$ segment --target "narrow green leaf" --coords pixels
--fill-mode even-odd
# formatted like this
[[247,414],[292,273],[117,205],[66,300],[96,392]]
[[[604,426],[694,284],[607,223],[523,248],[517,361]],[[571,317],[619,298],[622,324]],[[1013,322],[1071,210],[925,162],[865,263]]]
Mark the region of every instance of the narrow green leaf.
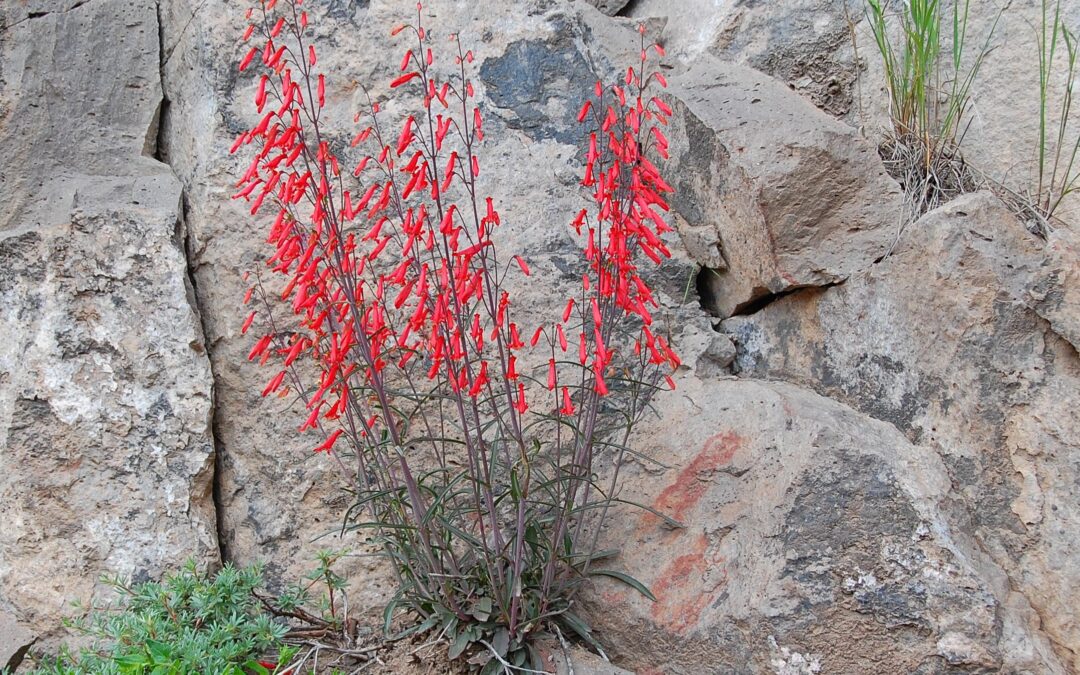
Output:
[[390,600],[384,609],[383,615],[384,633],[388,635],[390,634],[394,611],[396,610],[397,604],[402,600],[403,591],[399,590]]
[[582,620],[570,611],[566,611],[559,616],[557,621],[566,627],[596,649],[602,650],[601,646],[591,634],[591,628]]
[[654,602],[656,601],[656,597],[651,593],[647,587],[635,578],[625,573],[613,570],[601,569],[589,570],[589,576],[603,576],[615,579],[627,585],[636,590],[645,597]]

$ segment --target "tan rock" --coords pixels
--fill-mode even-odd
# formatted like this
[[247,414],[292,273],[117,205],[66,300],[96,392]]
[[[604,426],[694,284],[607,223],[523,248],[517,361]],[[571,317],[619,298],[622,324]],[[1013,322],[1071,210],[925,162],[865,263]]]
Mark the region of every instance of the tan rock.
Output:
[[[914,224],[895,254],[874,267],[827,291],[808,291],[780,299],[755,315],[730,319],[722,325],[738,344],[736,366],[741,376],[778,378],[801,384],[893,425],[912,441],[940,456],[952,484],[950,512],[958,532],[1006,573],[1013,588],[1030,602],[1065,669],[1080,667],[1080,626],[1068,590],[1078,584],[1080,549],[1071,534],[1080,524],[1080,512],[1075,505],[1077,430],[1070,400],[1080,384],[1080,365],[1075,347],[1054,330],[1077,320],[1067,304],[1048,301],[1068,293],[1055,282],[1074,276],[1080,260],[1066,248],[1052,249],[1028,233],[993,196],[978,193],[958,199]],[[1054,306],[1059,320],[1049,324],[1039,312]],[[1030,294],[1034,287],[1042,288],[1042,306]]]
[[612,16],[616,15],[621,11],[629,4],[629,0],[584,0],[605,14]]
[[14,671],[21,663],[26,653],[36,640],[34,636],[17,622],[11,615],[0,612],[0,664],[0,668],[5,668]]
[[[791,0],[784,2],[685,0],[675,3],[664,0],[637,0],[628,11],[633,18],[667,18],[667,27],[663,36],[672,54],[686,64],[710,54],[766,72],[812,101],[819,108],[862,130],[870,139],[878,139],[889,124],[883,65],[865,16],[865,3],[855,0]],[[970,2],[965,65],[988,43],[990,48],[972,88],[962,147],[966,160],[993,179],[1023,194],[1034,193],[1038,182],[1039,96],[1039,60],[1036,27],[1041,25],[1041,3],[1034,0],[1006,3]],[[1057,118],[1067,82],[1063,48],[1059,44],[1058,57],[1049,79],[1050,149],[1054,146]],[[1076,193],[1064,201],[1058,215],[1073,225],[1080,223],[1080,199]],[[1080,4],[1061,1],[1062,22],[1075,33],[1080,25]],[[948,59],[952,17],[946,8],[943,30],[944,54]],[[1073,122],[1066,143],[1071,147],[1078,133]]]
[[741,380],[702,381],[684,376],[677,390],[656,401],[663,414],[638,428],[635,446],[662,465],[633,460],[624,466],[625,498],[639,501],[683,524],[676,529],[649,513],[626,508],[610,521],[604,544],[621,548],[622,553],[605,566],[631,573],[653,591],[655,603],[618,582],[599,582],[588,595],[586,614],[616,663],[639,672],[688,673],[713,672],[844,673],[932,671],[940,666],[998,672],[1067,672],[1019,591],[1011,590],[1002,570],[953,519],[951,472],[935,448],[914,444],[891,425],[795,385]]
[[[663,37],[672,54],[688,62],[703,54],[711,54],[767,73],[801,94],[819,108],[833,116],[846,117],[857,110],[857,77],[851,33],[852,24],[858,24],[863,18],[864,5],[854,0],[789,0],[785,2],[762,3],[751,0],[685,0],[675,3],[658,0],[639,0],[628,10],[633,18],[666,17],[668,21]],[[868,42],[862,49],[871,49],[873,44]]]
[[90,600],[101,574],[156,578],[191,557],[205,563],[218,561],[211,487],[214,459],[211,431],[212,383],[201,330],[187,281],[180,185],[167,166],[152,158],[161,88],[158,78],[158,28],[154,7],[117,0],[98,0],[92,3],[6,4],[0,9],[6,29],[0,42],[0,147],[0,298],[5,309],[0,328],[0,531],[0,606],[14,608],[17,619],[43,637],[54,637],[73,600]]
[[[677,192],[672,204],[683,222],[683,236],[697,242],[713,236],[716,249],[706,255],[722,257],[722,267],[699,275],[699,284],[714,312],[723,317],[739,312],[762,298],[795,288],[834,284],[882,256],[895,234],[901,206],[899,187],[886,174],[874,147],[861,139],[853,130],[819,111],[778,82],[759,72],[702,55],[684,72],[671,79],[671,93],[678,101],[671,129],[673,156],[670,166]],[[714,268],[713,260],[701,255],[702,246],[688,248],[701,265]]]

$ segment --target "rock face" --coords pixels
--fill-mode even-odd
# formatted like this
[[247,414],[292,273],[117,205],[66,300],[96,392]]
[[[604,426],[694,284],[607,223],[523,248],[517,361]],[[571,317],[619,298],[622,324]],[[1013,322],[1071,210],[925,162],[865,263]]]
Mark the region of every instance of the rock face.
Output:
[[211,486],[214,456],[210,427],[212,396],[205,346],[187,282],[180,184],[166,166],[152,158],[161,88],[158,77],[158,27],[154,7],[117,0],[99,0],[89,5],[73,2],[33,7],[22,3],[0,7],[0,21],[6,26],[0,42],[0,146],[0,296],[4,308],[0,359],[0,610],[12,610],[21,623],[43,635],[54,634],[73,599],[89,600],[97,577],[107,573],[156,578],[190,556],[205,562],[218,560]]
[[703,383],[688,376],[677,393],[663,399],[664,416],[641,427],[637,448],[670,467],[642,462],[628,465],[627,491],[685,526],[676,530],[648,512],[627,511],[612,519],[607,541],[623,548],[617,565],[637,575],[658,598],[654,603],[621,585],[603,584],[589,597],[590,616],[620,663],[641,673],[1065,672],[1046,639],[1037,632],[1038,617],[1021,593],[1011,592],[1004,573],[952,520],[950,468],[934,450],[914,444],[895,427],[795,385],[741,380]]
[[[715,56],[765,72],[801,94],[820,109],[859,128],[870,138],[877,138],[888,123],[888,102],[881,58],[868,25],[863,0],[788,0],[784,2],[759,2],[755,0],[683,0],[677,3],[664,0],[638,0],[623,13],[640,20],[655,18],[666,23],[661,37],[682,64],[692,64],[700,57]],[[1039,64],[1036,28],[1042,24],[1041,3],[1034,0],[1010,3],[1004,12],[998,2],[970,2],[967,31],[966,64],[985,46],[991,47],[971,88],[970,116],[965,124],[963,143],[965,158],[987,175],[1024,194],[1036,190],[1039,119]],[[1065,59],[1058,58],[1050,78],[1050,125],[1056,125],[1067,83]],[[1061,2],[1061,19],[1075,33],[1080,23],[1080,3]],[[1075,193],[1060,207],[1063,220],[1075,223],[1080,215],[1080,200]],[[946,8],[943,35],[951,35],[951,16]],[[1075,141],[1075,128],[1067,141],[1070,146]]]
[[0,664],[0,668],[6,668],[12,671],[20,665],[27,652],[36,640],[31,633],[24,628],[11,616],[0,612]]
[[1067,668],[1076,668],[1080,630],[1068,590],[1077,585],[1077,566],[1062,564],[1080,555],[1074,536],[1080,515],[1073,498],[1077,479],[1078,431],[1069,398],[1080,382],[1076,347],[1041,316],[1043,303],[1061,291],[1039,245],[993,196],[978,194],[958,199],[915,224],[895,254],[875,267],[832,289],[807,291],[777,301],[753,316],[732,318],[722,325],[737,343],[736,366],[741,376],[777,378],[800,384],[892,425],[911,441],[942,460],[951,484],[949,511],[955,528],[969,538],[971,546],[996,562],[1040,616],[1042,625]]
[[629,0],[585,0],[590,4],[605,14],[612,16],[616,15],[621,11],[629,4]]
[[[859,104],[856,86],[858,75],[851,30],[863,19],[864,6],[860,0],[791,0],[781,3],[764,3],[753,0],[685,0],[675,3],[658,0],[637,0],[628,11],[633,18],[662,17],[668,19],[662,36],[673,55],[691,62],[701,55],[708,54],[748,66],[770,75],[796,91],[825,112],[842,118],[855,112]],[[864,57],[874,44],[859,34]]]
[[711,271],[698,275],[707,306],[721,317],[740,312],[763,298],[795,288],[836,283],[882,256],[894,235],[900,200],[899,187],[885,172],[874,147],[859,138],[852,129],[832,119],[771,78],[750,69],[702,56],[685,72],[672,79],[671,93],[679,101],[671,135],[678,150],[670,165],[677,191],[673,203],[690,256]]
[[[968,195],[906,229],[895,247],[902,198],[868,142],[852,127],[858,94],[843,38],[854,5],[822,0],[764,3],[749,0],[621,3],[540,0],[474,3],[436,0],[425,11],[475,49],[474,81],[485,115],[484,188],[500,204],[502,245],[522,254],[534,273],[515,300],[530,315],[554,314],[580,278],[581,252],[567,225],[583,204],[578,179],[585,141],[576,121],[580,92],[637,58],[638,35],[612,13],[666,17],[648,24],[669,46],[673,204],[675,258],[654,281],[685,365],[633,442],[657,462],[629,462],[624,493],[682,524],[630,510],[611,520],[602,538],[624,550],[611,564],[646,582],[656,603],[613,584],[598,584],[584,600],[584,613],[617,662],[587,665],[596,672],[682,673],[1073,672],[1080,670],[1080,619],[1072,601],[1080,576],[1076,399],[1080,375],[1080,241],[1069,227],[1035,240],[991,196]],[[339,528],[348,503],[333,468],[296,429],[303,416],[287,402],[258,396],[270,374],[247,362],[251,341],[240,333],[245,272],[265,260],[264,229],[230,193],[249,158],[227,154],[236,134],[251,125],[256,78],[237,71],[243,16],[231,0],[34,0],[0,7],[0,294],[5,309],[0,364],[0,610],[47,638],[70,600],[87,597],[103,571],[155,577],[187,558],[268,562],[268,577],[291,582],[308,570],[315,550],[329,546],[372,550],[359,536],[314,540]],[[366,87],[396,115],[387,84],[396,71],[400,45],[386,34],[402,18],[400,2],[308,1],[328,80],[326,121],[346,146]],[[355,556],[342,571],[353,584],[349,605],[375,611],[391,586],[379,564]]]

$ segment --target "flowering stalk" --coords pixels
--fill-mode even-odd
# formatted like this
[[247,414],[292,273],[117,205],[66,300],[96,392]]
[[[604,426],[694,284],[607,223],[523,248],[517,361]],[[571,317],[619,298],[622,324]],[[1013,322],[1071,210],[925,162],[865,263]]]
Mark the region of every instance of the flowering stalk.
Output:
[[[657,265],[671,254],[660,237],[672,230],[660,214],[670,208],[662,193],[673,191],[647,156],[650,150],[667,160],[669,143],[662,130],[673,111],[661,98],[647,94],[652,82],[666,88],[666,78],[658,71],[648,72],[650,49],[663,56],[662,47],[644,43],[644,26],[639,26],[641,45],[638,68],[628,67],[623,82],[606,90],[599,81],[579,112],[578,122],[591,126],[582,185],[591,191],[592,209],[582,209],[571,224],[577,235],[584,237],[587,270],[583,276],[581,296],[569,299],[560,322],[554,322],[546,335],[552,356],[548,386],[562,404],[560,414],[576,416],[572,466],[578,469],[577,479],[570,481],[552,534],[554,546],[564,534],[575,511],[588,508],[598,419],[612,378],[615,341],[628,324],[638,327],[633,340],[634,376],[624,381],[633,391],[624,405],[624,448],[633,425],[644,410],[662,367],[676,368],[681,362],[667,340],[654,332],[652,310],[660,306],[637,265],[643,256]],[[567,332],[578,334],[577,363],[581,377],[577,386],[583,400],[576,411],[566,385],[559,391],[556,353],[568,354]],[[593,545],[609,509],[612,500],[604,500],[600,522],[594,526]],[[613,495],[621,462],[621,450],[607,495]],[[587,518],[577,518],[575,541],[580,539]],[[549,585],[556,567],[551,560],[544,575]],[[669,375],[665,377],[670,388],[675,386]],[[577,317],[572,327],[568,324],[571,317]]]
[[[532,333],[532,347],[544,340],[550,407],[529,404],[542,385],[524,371],[524,329],[515,322],[507,277],[532,273],[521,255],[502,258],[492,238],[502,220],[493,200],[478,190],[484,122],[468,72],[474,56],[456,40],[453,70],[437,71],[435,50],[417,5],[417,23],[396,27],[391,34],[406,42],[398,76],[389,85],[392,95],[416,99],[419,111],[390,126],[371,96],[351,145],[363,153],[347,161],[323,130],[328,87],[314,47],[304,41],[309,18],[300,0],[263,0],[247,12],[246,42],[258,37],[239,67],[261,66],[255,102],[259,122],[237,138],[231,150],[256,149],[234,197],[250,201],[252,214],[273,207],[267,240],[273,251],[266,264],[281,285],[271,291],[258,274],[244,301],[260,300],[241,328],[246,333],[258,319],[267,332],[256,341],[248,359],[280,364],[262,394],[300,397],[307,415],[299,430],[318,429],[322,439],[313,449],[330,454],[358,496],[350,517],[365,511],[369,519],[353,526],[375,528],[396,566],[403,602],[423,616],[462,625],[488,614],[514,640],[522,640],[545,618],[567,612],[573,590],[590,565],[599,527],[614,498],[618,471],[605,491],[594,488],[592,465],[609,431],[601,422],[607,408],[620,409],[625,441],[662,377],[680,362],[666,339],[652,328],[657,299],[640,272],[643,258],[658,263],[670,255],[663,241],[669,187],[646,155],[668,155],[662,127],[672,112],[662,100],[646,93],[653,83],[666,86],[660,72],[647,73],[649,50],[662,55],[661,47],[642,44],[640,63],[615,87],[597,86],[578,118],[591,129],[584,178],[592,203],[571,224],[583,241],[586,263],[580,292],[569,300],[560,320],[542,325]],[[291,333],[280,330],[272,311],[282,304],[292,312]],[[312,366],[318,378],[303,386]]]

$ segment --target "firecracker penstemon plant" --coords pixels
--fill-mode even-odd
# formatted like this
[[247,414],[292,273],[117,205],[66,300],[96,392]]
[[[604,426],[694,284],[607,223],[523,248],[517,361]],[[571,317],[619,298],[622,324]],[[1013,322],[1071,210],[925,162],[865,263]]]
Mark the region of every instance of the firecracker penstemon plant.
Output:
[[[320,434],[315,451],[329,454],[357,496],[346,526],[373,529],[393,563],[400,589],[386,611],[387,627],[397,607],[419,614],[417,629],[437,628],[450,639],[452,659],[467,652],[488,672],[528,663],[527,637],[545,624],[557,623],[591,641],[588,628],[571,610],[575,590],[592,574],[610,576],[649,594],[635,579],[597,564],[612,553],[598,550],[599,526],[618,502],[618,469],[631,429],[680,361],[650,314],[660,305],[641,273],[670,255],[664,243],[667,184],[647,155],[668,156],[663,130],[672,110],[650,90],[667,84],[649,60],[663,50],[641,38],[640,60],[613,86],[596,83],[580,110],[585,167],[582,185],[588,203],[569,224],[584,249],[581,285],[555,320],[527,328],[514,320],[509,275],[531,275],[525,259],[500,252],[491,238],[502,220],[493,200],[479,192],[483,120],[470,75],[473,56],[453,35],[435,41],[417,5],[416,21],[390,31],[403,45],[400,71],[386,93],[416,110],[390,126],[375,99],[356,118],[355,151],[336,152],[324,123],[327,77],[318,71],[303,0],[264,0],[248,10],[241,71],[261,66],[255,102],[260,121],[237,138],[231,150],[257,149],[235,196],[250,201],[252,215],[271,205],[269,275],[254,272],[245,301],[255,304],[241,328],[264,327],[248,359],[276,365],[262,395],[300,398],[308,416],[299,428]],[[452,68],[436,66],[436,42],[453,50]],[[602,482],[594,466],[607,453],[612,470]]]

